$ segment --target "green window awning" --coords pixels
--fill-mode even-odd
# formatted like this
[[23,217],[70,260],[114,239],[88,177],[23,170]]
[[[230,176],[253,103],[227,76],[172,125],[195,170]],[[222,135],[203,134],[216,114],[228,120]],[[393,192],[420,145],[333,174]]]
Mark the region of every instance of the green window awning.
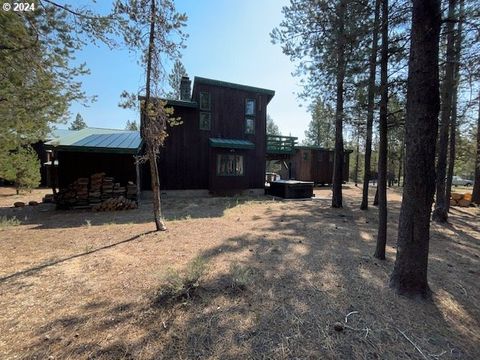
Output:
[[256,145],[252,142],[247,140],[235,139],[212,138],[211,139],[210,137],[209,142],[209,143],[211,147],[225,148],[244,149],[254,149]]

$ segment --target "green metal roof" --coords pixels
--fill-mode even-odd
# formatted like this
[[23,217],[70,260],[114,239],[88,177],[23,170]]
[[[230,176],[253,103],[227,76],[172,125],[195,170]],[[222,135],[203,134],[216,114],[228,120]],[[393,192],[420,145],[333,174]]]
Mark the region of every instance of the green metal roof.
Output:
[[192,101],[178,100],[166,99],[167,103],[167,106],[176,106],[180,107],[197,108],[198,106],[197,102]]
[[227,148],[246,149],[254,149],[256,145],[252,142],[247,140],[235,139],[210,138],[209,143],[211,147]]
[[138,131],[130,131],[113,129],[91,128],[85,128],[50,141],[46,143],[47,147],[51,147],[57,150],[69,151],[92,152],[122,153],[129,154],[134,154],[138,153],[142,145],[142,140]]
[[273,97],[276,91],[267,89],[254,87],[250,86],[227,82],[211,79],[199,77],[195,76],[194,79],[194,84],[203,84],[219,86],[231,88],[241,90],[252,92],[260,93],[272,96]]

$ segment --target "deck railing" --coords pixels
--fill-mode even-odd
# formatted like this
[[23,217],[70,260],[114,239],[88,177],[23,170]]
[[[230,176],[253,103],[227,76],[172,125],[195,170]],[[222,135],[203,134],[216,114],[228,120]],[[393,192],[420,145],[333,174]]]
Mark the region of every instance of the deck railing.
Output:
[[294,154],[294,147],[297,143],[298,138],[296,137],[276,135],[267,135],[267,154]]

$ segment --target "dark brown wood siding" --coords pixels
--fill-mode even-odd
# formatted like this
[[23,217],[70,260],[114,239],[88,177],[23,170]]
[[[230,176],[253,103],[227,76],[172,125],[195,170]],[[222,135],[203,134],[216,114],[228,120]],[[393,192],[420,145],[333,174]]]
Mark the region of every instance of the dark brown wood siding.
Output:
[[[199,189],[208,189],[213,192],[222,192],[227,189],[238,190],[250,188],[263,188],[265,179],[266,139],[266,107],[269,100],[268,95],[220,86],[201,84],[194,84],[192,101],[199,103],[200,92],[209,92],[211,101],[211,130],[201,130],[199,125],[200,109],[174,105],[175,115],[181,117],[183,124],[168,129],[169,135],[160,154],[159,163],[161,190]],[[216,153],[235,151],[244,155],[244,161],[245,175],[240,177],[227,176],[216,176]],[[255,148],[250,150],[218,148],[211,148],[209,144],[209,138],[248,140],[255,144]],[[246,99],[255,99],[256,104],[255,115],[255,134],[245,134],[245,107]],[[144,166],[144,188],[150,188],[149,183],[148,167]]]
[[[292,174],[292,178],[303,181],[311,181],[322,184],[331,184],[333,175],[333,168],[334,150],[320,149],[298,148],[291,157]],[[348,181],[349,167],[349,152],[345,152],[344,168],[343,171],[344,181]]]

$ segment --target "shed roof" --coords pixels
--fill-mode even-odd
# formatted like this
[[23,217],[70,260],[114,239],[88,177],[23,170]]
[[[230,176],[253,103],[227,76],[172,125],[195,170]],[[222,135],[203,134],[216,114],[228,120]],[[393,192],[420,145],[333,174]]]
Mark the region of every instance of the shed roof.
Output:
[[211,139],[210,137],[209,142],[209,143],[211,147],[227,148],[246,149],[254,149],[256,145],[252,142],[247,140],[235,139],[212,138]]
[[94,152],[99,152],[133,154],[138,153],[142,145],[142,142],[139,131],[130,131],[114,129],[90,128],[86,128],[55,139],[46,143],[47,146],[52,147],[58,150],[69,151]]

